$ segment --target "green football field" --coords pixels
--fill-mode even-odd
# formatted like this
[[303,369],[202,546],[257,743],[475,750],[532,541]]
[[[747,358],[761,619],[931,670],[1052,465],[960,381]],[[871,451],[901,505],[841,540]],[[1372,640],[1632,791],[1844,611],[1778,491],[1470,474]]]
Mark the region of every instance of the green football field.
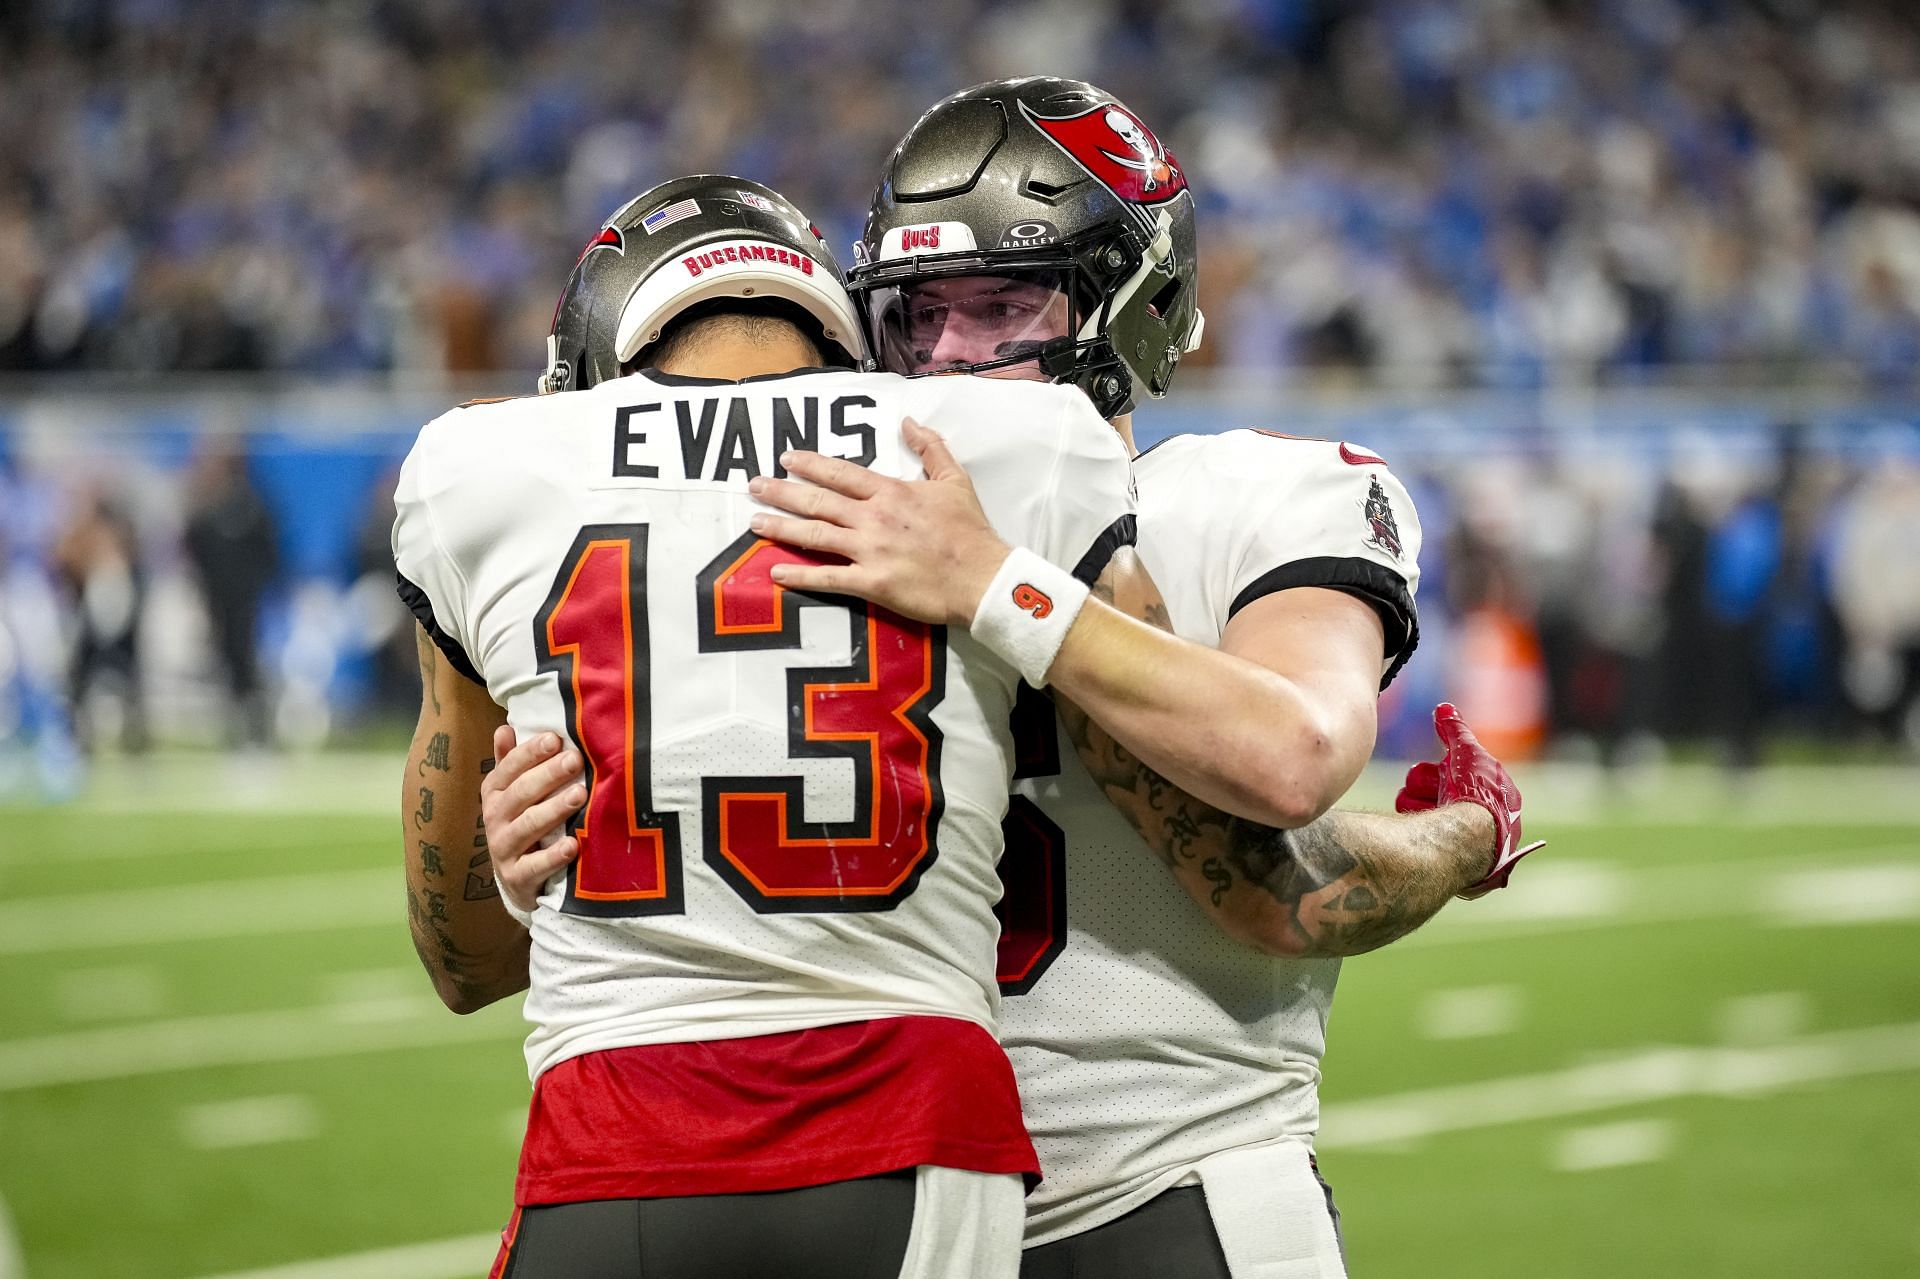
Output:
[[[1503,895],[1454,906],[1420,935],[1346,966],[1330,1033],[1321,1162],[1341,1205],[1356,1276],[1908,1275],[1920,1270],[1920,775],[1904,769],[1801,769],[1767,772],[1736,791],[1710,772],[1682,769],[1612,794],[1580,771],[1524,770],[1530,831],[1553,841]],[[517,1006],[460,1019],[440,1008],[410,952],[390,819],[398,757],[333,756],[248,764],[185,757],[103,770],[79,804],[0,813],[0,1278],[455,1279],[484,1273],[507,1209],[526,1089]],[[1363,798],[1381,798],[1384,774],[1363,784]]]

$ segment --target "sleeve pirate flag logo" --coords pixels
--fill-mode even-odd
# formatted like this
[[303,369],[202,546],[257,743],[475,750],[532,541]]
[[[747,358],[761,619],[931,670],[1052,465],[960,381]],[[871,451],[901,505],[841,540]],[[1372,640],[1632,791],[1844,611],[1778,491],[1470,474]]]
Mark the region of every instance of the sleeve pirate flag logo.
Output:
[[1138,118],[1118,104],[1099,104],[1072,116],[1057,119],[1037,116],[1023,102],[1020,107],[1029,120],[1086,170],[1124,200],[1149,205],[1167,201],[1187,189],[1186,177],[1175,160]]
[[1363,512],[1372,532],[1366,543],[1390,554],[1396,559],[1402,558],[1403,549],[1396,521],[1387,496],[1377,476],[1371,479],[1370,489],[1363,503]]

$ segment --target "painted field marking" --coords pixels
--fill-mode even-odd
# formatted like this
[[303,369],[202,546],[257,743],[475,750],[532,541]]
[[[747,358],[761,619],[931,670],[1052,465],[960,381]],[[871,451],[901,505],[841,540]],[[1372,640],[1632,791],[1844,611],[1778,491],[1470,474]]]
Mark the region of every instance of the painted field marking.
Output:
[[1755,994],[1734,997],[1721,1004],[1715,1016],[1715,1023],[1721,1042],[1734,1046],[1765,1046],[1789,1039],[1801,1032],[1811,1019],[1813,1001],[1805,992],[1791,991]]
[[1732,1097],[1762,1095],[1790,1087],[1863,1075],[1920,1070],[1920,1021],[1814,1035],[1763,1048],[1657,1046],[1556,1071],[1416,1091],[1372,1100],[1335,1103],[1322,1108],[1322,1140],[1329,1149],[1393,1146],[1438,1134],[1596,1113],[1689,1096]]
[[[1639,870],[1588,860],[1542,860],[1524,869],[1512,886],[1483,900],[1454,906],[1399,945],[1433,945],[1642,924],[1760,915],[1768,921],[1804,924],[1885,922],[1920,917],[1920,842],[1814,851],[1789,857],[1698,864]],[[398,865],[388,868],[235,879],[17,900],[0,905],[0,956],[111,948],[161,943],[403,925],[405,906]],[[1798,902],[1860,899],[1847,906],[1798,906]]]
[[1820,871],[1810,869],[1783,875],[1769,883],[1761,905],[1774,922],[1788,926],[1816,926],[1878,924],[1920,919],[1920,865],[1906,864],[1869,865]]
[[[1532,826],[1590,826],[1598,824],[1767,826],[1785,823],[1851,826],[1920,822],[1920,795],[1910,765],[1776,765],[1762,769],[1742,786],[1731,785],[1724,770],[1709,764],[1675,763],[1617,774],[1586,764],[1535,762],[1516,767]],[[277,817],[385,815],[393,810],[393,785],[403,767],[403,754],[396,751],[331,751],[314,755],[249,758],[184,752],[102,762],[77,808],[107,814],[267,812]],[[1372,761],[1351,795],[1350,803],[1388,810],[1409,762]]]
[[1573,1172],[1615,1168],[1655,1162],[1669,1155],[1676,1145],[1676,1125],[1665,1119],[1643,1119],[1572,1129],[1560,1135],[1553,1144],[1549,1159],[1550,1166],[1562,1171]]
[[[272,861],[299,864],[323,859],[340,848],[337,840],[316,839],[311,830],[296,821],[270,827],[251,826],[243,832],[230,832],[216,838],[183,842],[123,843],[108,839],[69,844],[58,854],[57,865],[167,858],[218,857],[245,854]],[[45,850],[16,843],[0,851],[0,871],[28,868],[44,869],[50,860]],[[338,813],[315,812],[302,817],[341,817]],[[364,820],[364,815],[352,815],[355,821]],[[5,819],[4,809],[0,809],[0,821]]]
[[111,1027],[0,1042],[0,1093],[217,1067],[280,1063],[484,1041],[511,1041],[523,1038],[526,1026],[509,1008],[464,1017],[452,1014],[428,995],[409,1000],[389,999],[316,1008],[217,1015]]
[[1542,862],[1521,869],[1510,887],[1477,902],[1453,904],[1397,946],[1442,945],[1498,938],[1521,938],[1616,927],[1754,917],[1769,925],[1825,925],[1893,922],[1920,917],[1920,839],[1915,843],[1825,850],[1784,857],[1638,869],[1594,861]]
[[319,1110],[310,1098],[301,1095],[285,1094],[203,1103],[182,1109],[177,1123],[188,1146],[203,1150],[232,1149],[310,1139],[319,1133],[321,1126]]
[[61,973],[55,977],[50,993],[54,1008],[60,1017],[70,1022],[94,1022],[156,1017],[167,1009],[168,993],[160,973],[151,965],[118,965],[106,967],[91,967]]
[[501,1237],[496,1231],[337,1257],[206,1277],[210,1279],[477,1279],[488,1270],[501,1245]]
[[398,930],[405,927],[405,899],[400,868],[253,878],[19,900],[0,906],[0,956],[144,945],[166,942],[318,931],[386,924]]
[[1426,996],[1416,1015],[1417,1030],[1425,1038],[1435,1040],[1457,1040],[1495,1036],[1510,1033],[1521,1023],[1522,990],[1513,984],[1438,990]]
[[0,1198],[0,1279],[26,1279],[27,1273],[10,1213],[4,1200]]

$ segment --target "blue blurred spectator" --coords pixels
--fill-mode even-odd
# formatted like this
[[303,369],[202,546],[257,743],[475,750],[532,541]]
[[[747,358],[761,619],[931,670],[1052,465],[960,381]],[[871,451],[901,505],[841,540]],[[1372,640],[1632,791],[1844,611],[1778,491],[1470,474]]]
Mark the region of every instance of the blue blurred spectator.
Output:
[[1088,76],[1127,97],[1185,160],[1203,200],[1207,307],[1217,318],[1209,360],[1265,377],[1327,374],[1410,387],[1643,378],[1702,363],[1736,374],[1829,367],[1875,387],[1912,387],[1920,350],[1920,35],[1907,8],[1859,1],[1813,5],[1435,0],[1242,0],[1202,5],[1028,5],[1006,0],[783,6],[736,0],[707,4],[294,4],[257,0],[25,0],[0,7],[0,369],[429,371],[537,367],[555,286],[591,227],[635,187],[678,171],[740,169],[774,184],[812,211],[838,247],[851,240],[889,145],[932,98],[983,78],[1043,70]]

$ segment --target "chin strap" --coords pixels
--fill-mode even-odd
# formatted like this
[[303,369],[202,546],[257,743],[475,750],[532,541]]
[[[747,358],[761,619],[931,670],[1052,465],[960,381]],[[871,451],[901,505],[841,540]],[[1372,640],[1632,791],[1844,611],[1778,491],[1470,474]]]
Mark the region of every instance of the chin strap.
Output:
[[548,366],[538,379],[537,386],[538,393],[543,395],[561,392],[570,388],[573,377],[573,371],[570,365],[559,357],[557,334],[550,333],[547,338]]

